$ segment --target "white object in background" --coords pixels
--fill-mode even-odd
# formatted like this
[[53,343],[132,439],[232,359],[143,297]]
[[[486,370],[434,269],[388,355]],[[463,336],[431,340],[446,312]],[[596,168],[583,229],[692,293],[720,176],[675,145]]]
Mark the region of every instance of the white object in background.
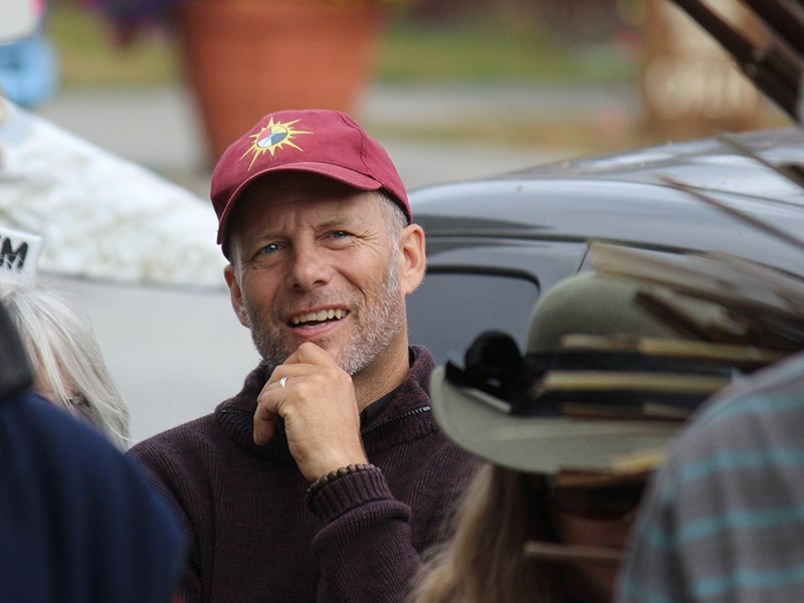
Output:
[[139,284],[150,284],[220,290],[224,288],[222,272],[226,262],[215,243],[217,224],[211,205],[189,191],[162,178],[145,168],[106,151],[5,100],[0,98],[0,225],[37,234],[46,242],[39,264],[40,272]]
[[0,3],[0,42],[9,42],[18,40],[31,34],[36,28],[41,10],[38,6],[42,3],[35,0],[2,0]]

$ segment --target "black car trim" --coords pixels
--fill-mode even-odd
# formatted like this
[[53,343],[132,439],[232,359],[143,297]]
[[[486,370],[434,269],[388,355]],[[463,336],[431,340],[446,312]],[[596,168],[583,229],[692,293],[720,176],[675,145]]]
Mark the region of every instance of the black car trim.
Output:
[[[692,251],[707,251],[703,249],[692,249],[685,247],[637,242],[629,240],[603,237],[592,237],[565,235],[554,235],[542,233],[533,233],[529,231],[514,230],[510,231],[492,230],[467,230],[465,231],[428,231],[428,238],[432,239],[439,238],[458,238],[462,237],[483,239],[487,238],[498,239],[559,242],[578,243],[604,242],[616,245],[621,245],[641,249],[671,253],[686,253]],[[483,269],[490,269],[485,265]]]
[[538,279],[534,278],[533,274],[523,270],[483,265],[453,264],[432,264],[427,267],[427,274],[465,274],[507,277],[530,281],[538,287],[539,285]]

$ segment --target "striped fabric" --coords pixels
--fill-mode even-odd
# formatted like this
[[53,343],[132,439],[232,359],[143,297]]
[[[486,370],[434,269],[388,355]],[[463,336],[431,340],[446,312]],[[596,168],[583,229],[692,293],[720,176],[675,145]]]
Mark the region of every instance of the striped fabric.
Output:
[[619,581],[618,603],[723,602],[804,602],[804,354],[799,354],[782,363],[756,374],[729,388],[705,405],[674,446],[648,494],[632,536],[632,547]]

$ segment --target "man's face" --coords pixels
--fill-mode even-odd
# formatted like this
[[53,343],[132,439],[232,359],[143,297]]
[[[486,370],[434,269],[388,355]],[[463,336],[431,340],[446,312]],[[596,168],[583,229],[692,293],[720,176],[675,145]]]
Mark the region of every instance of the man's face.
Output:
[[392,348],[407,345],[404,297],[413,289],[400,279],[400,247],[398,241],[392,241],[382,214],[382,203],[388,203],[376,193],[357,191],[323,178],[312,177],[308,174],[287,174],[254,185],[240,201],[231,227],[233,267],[227,269],[226,276],[235,309],[242,323],[249,328],[258,351],[271,367],[281,364],[302,342],[311,341],[328,351],[343,369],[354,376]]

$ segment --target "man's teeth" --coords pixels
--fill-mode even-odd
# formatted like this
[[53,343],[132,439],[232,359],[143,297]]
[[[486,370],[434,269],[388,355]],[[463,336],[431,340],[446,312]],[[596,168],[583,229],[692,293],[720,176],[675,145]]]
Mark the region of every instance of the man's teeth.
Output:
[[347,314],[343,309],[329,309],[310,313],[298,316],[291,319],[291,324],[294,326],[305,323],[316,322],[323,322],[329,320],[337,319],[338,320],[342,318]]

